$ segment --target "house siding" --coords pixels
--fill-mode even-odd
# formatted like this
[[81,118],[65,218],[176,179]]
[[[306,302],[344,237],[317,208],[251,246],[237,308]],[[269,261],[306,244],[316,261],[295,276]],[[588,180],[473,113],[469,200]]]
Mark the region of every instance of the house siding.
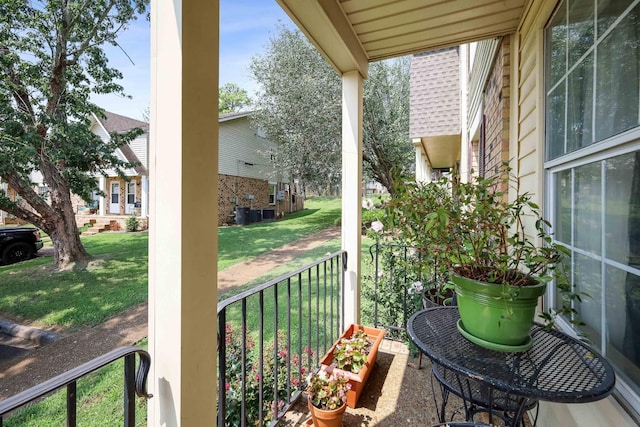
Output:
[[273,147],[273,143],[267,139],[258,136],[256,130],[252,128],[247,117],[243,117],[232,120],[221,121],[219,125],[219,173],[224,175],[237,176],[265,180],[278,178],[275,171],[265,156],[268,150]]
[[148,168],[148,158],[147,154],[148,140],[148,134],[146,133],[139,136],[129,143],[129,145],[143,167]]

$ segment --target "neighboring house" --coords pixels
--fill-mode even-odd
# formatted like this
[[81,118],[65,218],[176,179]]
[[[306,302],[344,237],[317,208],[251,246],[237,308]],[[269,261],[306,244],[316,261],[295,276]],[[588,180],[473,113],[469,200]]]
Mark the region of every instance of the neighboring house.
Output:
[[[99,175],[99,189],[106,193],[106,198],[95,193],[93,202],[88,203],[79,196],[72,193],[71,199],[77,222],[79,226],[93,222],[96,229],[102,228],[115,221],[124,230],[127,217],[133,215],[139,216],[140,228],[146,228],[149,209],[149,187],[147,163],[148,155],[149,128],[148,123],[113,113],[104,111],[105,118],[92,114],[90,127],[91,131],[101,137],[105,141],[109,141],[110,133],[117,132],[124,132],[140,127],[144,132],[128,144],[117,149],[115,154],[121,160],[136,164],[136,166],[124,169],[125,180],[113,170],[107,171],[107,176]],[[42,174],[36,171],[31,174],[31,180],[42,194],[46,194],[47,188],[44,184]],[[20,221],[8,215],[4,212],[0,212],[0,222],[7,223]],[[6,190],[9,197],[15,199],[16,195],[9,186]]]
[[[148,155],[149,127],[148,123],[113,113],[104,111],[105,119],[92,114],[91,121],[91,131],[100,136],[103,140],[108,141],[111,133],[119,133],[129,131],[136,128],[141,128],[144,132],[128,144],[117,149],[115,154],[121,160],[136,164],[136,166],[123,170],[127,180],[120,177],[114,170],[108,171],[107,176],[99,176],[99,187],[105,193],[106,197],[96,196],[94,200],[98,202],[97,214],[101,216],[118,215],[138,215],[146,218],[148,214],[149,193],[148,170]],[[86,202],[76,197],[73,202],[77,211],[86,206]]]
[[[516,34],[414,55],[411,64],[411,106],[410,135],[416,149],[416,177],[424,181],[434,179],[436,171],[458,168],[462,180],[469,181],[475,176],[492,176],[499,173],[502,162],[509,161],[520,179],[520,191],[532,193],[535,201],[545,206],[545,214],[554,226],[555,240],[571,250],[571,259],[567,261],[573,286],[591,295],[576,306],[583,328],[595,348],[604,353],[618,371],[616,398],[592,404],[585,413],[591,419],[610,420],[611,425],[630,425],[625,409],[636,416],[640,410],[640,254],[638,214],[640,205],[640,48],[637,42],[640,31],[640,3],[633,7],[604,7],[596,13],[593,3],[582,5],[579,18],[571,15],[573,0],[554,13],[547,1],[522,26],[528,30]],[[574,420],[582,419],[562,405],[544,405],[538,425],[573,425]],[[552,306],[558,303],[552,286],[544,302]],[[563,323],[564,329],[571,332],[571,326]]]
[[285,214],[303,209],[304,199],[296,183],[291,183],[275,169],[267,157],[275,146],[262,131],[251,126],[249,119],[251,112],[219,114],[219,162],[218,225],[253,222],[259,218],[272,219],[281,217]]

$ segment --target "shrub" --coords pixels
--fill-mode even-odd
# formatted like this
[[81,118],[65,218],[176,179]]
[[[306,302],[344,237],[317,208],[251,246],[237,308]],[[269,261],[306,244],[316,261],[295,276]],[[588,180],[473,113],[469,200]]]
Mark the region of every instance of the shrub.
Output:
[[126,223],[126,229],[128,232],[132,232],[137,231],[137,230],[139,226],[139,222],[138,218],[134,216],[131,216],[127,218]]

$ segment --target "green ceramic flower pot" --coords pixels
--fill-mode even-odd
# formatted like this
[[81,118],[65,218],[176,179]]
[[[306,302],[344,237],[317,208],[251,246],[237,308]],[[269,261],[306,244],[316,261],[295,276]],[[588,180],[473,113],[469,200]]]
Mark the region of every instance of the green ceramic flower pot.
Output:
[[495,350],[514,351],[525,350],[530,347],[531,339],[529,335],[535,316],[535,312],[539,297],[545,293],[546,283],[539,283],[533,286],[506,288],[500,285],[477,281],[456,275],[452,275],[451,279],[454,284],[461,321],[458,327],[462,334],[477,344]]

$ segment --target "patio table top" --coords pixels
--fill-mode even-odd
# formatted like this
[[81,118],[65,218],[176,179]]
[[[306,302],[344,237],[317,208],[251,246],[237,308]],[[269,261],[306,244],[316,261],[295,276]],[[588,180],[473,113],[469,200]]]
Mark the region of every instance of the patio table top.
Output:
[[435,363],[440,364],[464,376],[481,381],[498,390],[526,398],[567,403],[582,403],[602,399],[611,393],[615,384],[615,373],[609,362],[597,352],[584,343],[557,330],[547,330],[543,325],[534,324],[531,333],[533,344],[529,350],[518,352],[504,352],[486,349],[475,344],[463,337],[456,326],[459,316],[457,307],[437,307],[419,311],[410,318],[407,329],[410,337],[417,347]]

